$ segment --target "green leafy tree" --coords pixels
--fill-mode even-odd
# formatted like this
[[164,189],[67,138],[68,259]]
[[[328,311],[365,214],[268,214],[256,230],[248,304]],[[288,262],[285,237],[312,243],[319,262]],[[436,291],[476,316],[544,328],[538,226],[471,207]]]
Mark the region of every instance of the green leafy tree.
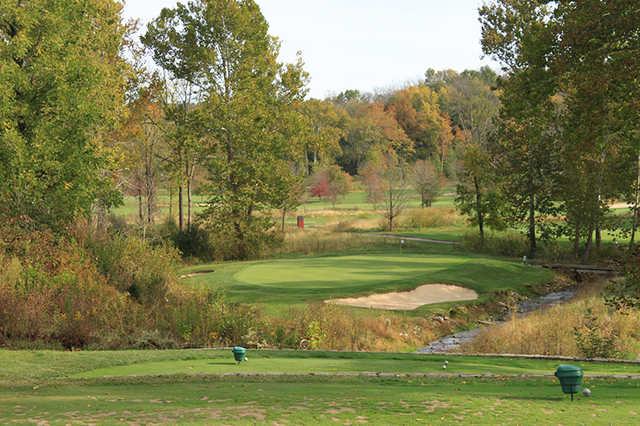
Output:
[[337,108],[332,102],[312,99],[302,102],[301,109],[303,116],[307,121],[305,128],[309,130],[308,134],[304,135],[304,147],[303,158],[305,167],[304,172],[306,175],[312,173],[314,168],[322,163],[327,164],[333,163],[341,151],[340,141],[344,134],[344,123],[346,119],[346,114],[344,110]]
[[554,45],[555,23],[552,16],[552,5],[547,1],[502,0],[483,6],[480,10],[483,35],[483,51],[497,59],[509,74],[499,81],[502,102],[499,122],[498,141],[493,152],[498,161],[500,183],[506,205],[506,219],[516,230],[526,226],[529,243],[529,257],[536,257],[538,232],[547,237],[551,236],[551,223],[548,218],[559,213],[555,201],[559,171],[559,151],[557,142],[556,109],[552,99],[557,89],[550,65]]
[[281,185],[285,185],[287,165],[300,150],[290,145],[301,139],[292,136],[299,131],[299,105],[305,95],[306,74],[303,70],[301,60],[292,65],[281,65],[277,60],[279,45],[268,33],[268,25],[256,3],[250,0],[194,0],[163,11],[150,25],[144,42],[151,48],[157,63],[193,87],[198,106],[194,110],[194,131],[202,145],[209,176],[208,190],[212,195],[203,218],[213,232],[223,237],[233,252],[229,256],[247,258],[259,250],[273,225],[269,217],[257,212],[282,207]]
[[22,223],[29,223],[60,230],[80,216],[89,214],[98,199],[106,206],[120,201],[111,178],[115,158],[106,141],[108,134],[117,124],[124,106],[125,77],[129,71],[120,56],[127,30],[120,17],[122,6],[119,2],[108,0],[33,0],[25,2],[6,1],[0,2],[0,197],[3,201],[0,207],[0,217],[23,217]]
[[461,213],[468,216],[470,223],[478,227],[481,248],[484,244],[485,238],[485,228],[490,227],[496,229],[500,229],[504,227],[501,210],[503,203],[496,184],[496,170],[491,161],[491,154],[481,145],[473,142],[464,148],[461,163],[461,169],[458,173],[459,181],[457,186],[455,202]]
[[637,20],[633,31],[631,21],[640,17],[637,5],[632,2],[598,1],[591,0],[583,2],[560,1],[554,13],[558,22],[556,56],[553,64],[566,100],[562,130],[562,163],[564,167],[561,183],[563,201],[566,206],[568,227],[574,243],[575,256],[579,256],[580,242],[584,239],[583,260],[588,260],[594,246],[600,246],[602,228],[606,223],[609,203],[632,186],[636,178],[637,151],[628,148],[638,143],[628,138],[634,133],[630,130],[638,126],[637,113],[628,114],[637,102],[632,99],[640,72],[632,64],[639,64],[630,51],[638,47]]
[[468,215],[472,223],[478,226],[481,244],[484,244],[485,225],[495,227],[502,224],[498,217],[500,209],[496,183],[496,165],[490,153],[491,147],[495,142],[496,121],[499,110],[499,100],[496,94],[480,74],[464,73],[451,81],[446,88],[445,103],[444,107],[458,127],[459,150],[461,158],[456,202],[462,213]]

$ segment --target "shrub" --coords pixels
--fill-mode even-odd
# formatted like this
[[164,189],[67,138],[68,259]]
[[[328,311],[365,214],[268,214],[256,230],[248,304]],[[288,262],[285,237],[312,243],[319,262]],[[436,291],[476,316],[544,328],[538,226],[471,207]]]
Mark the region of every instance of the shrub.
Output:
[[600,319],[594,315],[591,309],[587,309],[584,321],[582,325],[574,328],[574,332],[576,341],[576,346],[583,356],[590,358],[613,358],[619,355],[616,349],[616,343],[619,337],[617,332],[612,326],[612,324],[604,319]]
[[399,224],[401,228],[408,229],[428,228],[441,227],[456,225],[461,220],[454,208],[440,208],[430,207],[432,208],[416,209],[409,209],[400,216]]
[[352,180],[351,176],[336,165],[332,165],[320,170],[313,176],[310,191],[311,195],[317,197],[322,198],[327,197],[335,207],[337,201],[337,198],[345,195],[349,192],[352,186]]
[[152,246],[147,242],[136,237],[123,236],[116,234],[115,236],[103,235],[87,239],[86,244],[90,251],[94,255],[98,269],[106,278],[108,282],[120,291],[126,291],[135,299],[144,303],[149,303],[163,297],[166,293],[169,283],[175,279],[175,272],[179,256],[177,251],[165,244],[160,246]]
[[505,232],[485,234],[484,245],[481,245],[479,233],[468,233],[463,236],[463,247],[472,251],[477,251],[498,256],[513,257],[521,257],[527,254],[529,250],[527,238],[522,234],[514,232]]
[[636,310],[640,309],[640,258],[636,255],[627,260],[624,280],[618,281],[614,281],[607,287],[605,300],[608,305],[620,311],[630,310]]
[[259,342],[264,332],[260,322],[261,314],[248,308],[225,303],[221,294],[204,291],[186,289],[173,283],[173,264],[177,255],[175,251],[164,247],[154,247],[135,238],[104,235],[80,238],[81,243],[54,239],[36,233],[19,240],[9,251],[6,246],[0,254],[0,344],[27,346],[28,342],[40,346],[72,348],[161,348],[202,346]]
[[210,261],[214,260],[215,254],[215,249],[210,236],[206,230],[195,224],[181,232],[173,223],[169,225],[171,228],[170,238],[174,245],[185,258],[196,258],[205,261]]

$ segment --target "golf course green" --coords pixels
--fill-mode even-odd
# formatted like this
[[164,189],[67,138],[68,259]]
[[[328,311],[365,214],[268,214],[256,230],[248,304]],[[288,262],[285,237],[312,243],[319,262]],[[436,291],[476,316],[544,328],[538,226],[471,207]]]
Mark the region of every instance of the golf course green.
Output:
[[459,285],[476,291],[481,299],[494,291],[508,289],[524,291],[528,286],[548,282],[553,275],[547,270],[510,261],[448,250],[443,254],[406,251],[394,248],[359,254],[346,254],[246,262],[201,265],[184,269],[181,273],[186,276],[182,281],[188,285],[224,290],[230,300],[245,303],[290,304],[322,301],[337,298],[409,290],[424,284],[438,283]]

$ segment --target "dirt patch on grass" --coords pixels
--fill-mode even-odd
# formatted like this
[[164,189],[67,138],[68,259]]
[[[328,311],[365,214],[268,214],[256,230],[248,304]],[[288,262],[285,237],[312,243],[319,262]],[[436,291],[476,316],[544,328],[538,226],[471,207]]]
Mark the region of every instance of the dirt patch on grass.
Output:
[[414,310],[423,305],[447,302],[466,301],[478,299],[478,294],[473,290],[458,286],[446,284],[429,284],[418,287],[414,290],[405,292],[395,292],[380,294],[376,294],[364,297],[335,299],[326,302],[356,307],[390,310]]

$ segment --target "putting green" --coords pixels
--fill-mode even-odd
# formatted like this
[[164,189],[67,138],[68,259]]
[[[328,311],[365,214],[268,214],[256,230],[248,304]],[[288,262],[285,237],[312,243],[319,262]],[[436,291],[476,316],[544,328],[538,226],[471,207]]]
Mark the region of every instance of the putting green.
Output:
[[215,272],[194,275],[183,280],[185,284],[225,290],[230,300],[246,303],[300,303],[325,300],[343,297],[411,290],[423,284],[453,284],[469,288],[477,292],[481,297],[493,291],[504,289],[524,290],[526,286],[546,282],[552,278],[552,273],[544,269],[499,259],[463,254],[427,254],[396,251],[392,252],[299,258],[200,266],[183,270],[184,274],[213,269]]

